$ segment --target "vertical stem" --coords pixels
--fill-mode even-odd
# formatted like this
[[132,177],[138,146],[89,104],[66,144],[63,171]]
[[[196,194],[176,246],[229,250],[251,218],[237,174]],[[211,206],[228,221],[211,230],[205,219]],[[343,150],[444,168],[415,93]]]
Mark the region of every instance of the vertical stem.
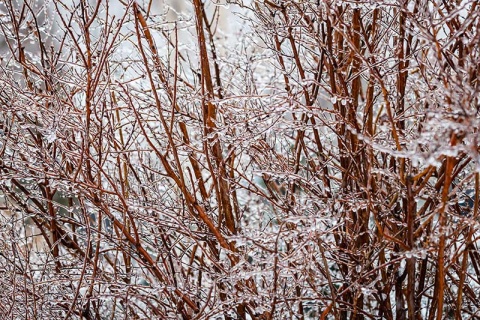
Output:
[[[446,225],[447,221],[446,210],[450,185],[452,181],[452,175],[455,164],[455,158],[451,156],[447,156],[446,161],[444,184],[442,192],[442,200],[439,214],[440,236],[437,265],[438,263],[438,273],[437,277],[438,281],[438,291],[437,300],[438,310],[436,320],[442,320],[443,314],[444,295],[445,285],[445,263]],[[456,138],[455,133],[452,133],[451,141],[450,145],[453,147],[456,143]]]

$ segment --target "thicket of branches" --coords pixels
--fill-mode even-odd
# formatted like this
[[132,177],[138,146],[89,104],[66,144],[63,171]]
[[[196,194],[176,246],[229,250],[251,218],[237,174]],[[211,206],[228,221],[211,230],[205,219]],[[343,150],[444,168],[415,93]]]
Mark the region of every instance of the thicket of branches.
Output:
[[[158,10],[153,1],[108,0],[20,1],[7,0],[0,5],[0,318],[5,319],[163,319],[172,318],[195,319],[475,319],[480,317],[479,191],[480,183],[479,128],[480,10],[476,0],[318,1],[268,0],[231,3],[230,7],[215,1],[184,0],[184,12],[173,13],[166,4]],[[234,23],[226,33],[221,20]]]

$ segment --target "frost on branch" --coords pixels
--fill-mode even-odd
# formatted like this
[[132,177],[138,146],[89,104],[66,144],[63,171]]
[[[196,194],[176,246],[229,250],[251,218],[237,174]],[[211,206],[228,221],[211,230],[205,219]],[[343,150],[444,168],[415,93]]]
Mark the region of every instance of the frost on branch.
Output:
[[480,182],[479,128],[479,11],[476,1],[199,1],[55,1],[2,1],[0,12],[0,318],[182,319],[466,319],[479,317],[478,207]]

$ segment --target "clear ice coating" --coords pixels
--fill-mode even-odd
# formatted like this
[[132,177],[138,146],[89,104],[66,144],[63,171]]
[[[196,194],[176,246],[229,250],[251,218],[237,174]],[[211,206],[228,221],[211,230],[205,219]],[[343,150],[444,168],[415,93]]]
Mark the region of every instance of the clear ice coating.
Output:
[[478,318],[478,265],[479,138],[478,27],[480,19],[477,1],[423,1],[163,0],[156,1],[8,0],[0,2],[0,283],[0,319],[178,319],[355,319]]

